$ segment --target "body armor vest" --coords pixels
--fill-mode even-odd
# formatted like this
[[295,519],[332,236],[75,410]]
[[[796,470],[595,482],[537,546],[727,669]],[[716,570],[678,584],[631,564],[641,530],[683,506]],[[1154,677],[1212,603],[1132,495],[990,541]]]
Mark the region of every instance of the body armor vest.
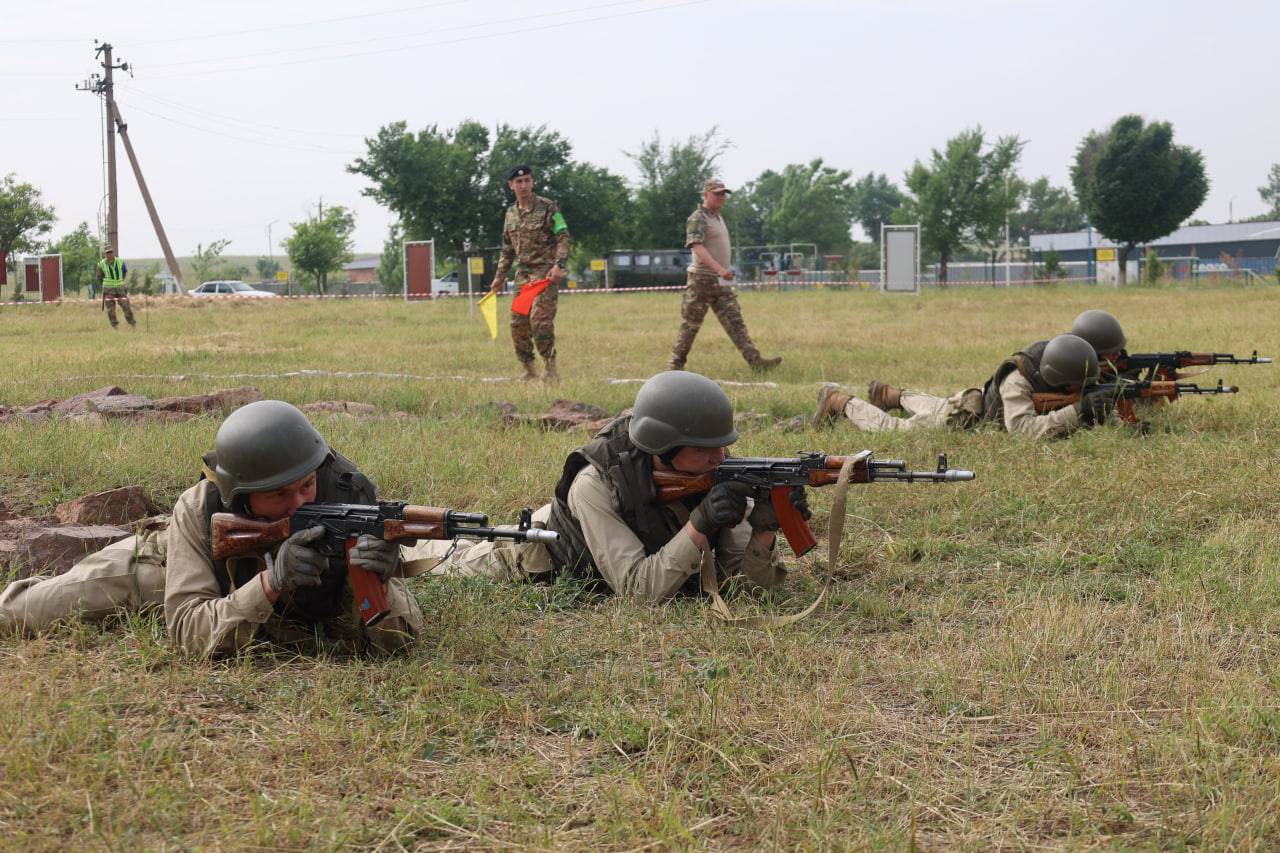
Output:
[[1009,375],[1016,370],[1031,383],[1034,392],[1040,393],[1056,391],[1058,388],[1047,383],[1040,374],[1040,362],[1048,341],[1039,341],[1026,347],[1003,361],[983,386],[983,423],[994,422],[1004,429],[1004,407],[999,387]]

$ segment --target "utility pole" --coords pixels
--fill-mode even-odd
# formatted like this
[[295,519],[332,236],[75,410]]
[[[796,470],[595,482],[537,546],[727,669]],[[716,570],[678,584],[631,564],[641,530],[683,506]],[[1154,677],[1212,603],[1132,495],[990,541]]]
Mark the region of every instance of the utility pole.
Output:
[[93,74],[90,79],[76,86],[76,90],[89,91],[104,97],[106,105],[107,162],[108,174],[108,220],[107,243],[119,252],[118,229],[118,201],[115,144],[118,129],[143,199],[171,274],[180,286],[184,286],[182,274],[171,248],[142,173],[140,166],[127,132],[127,126],[114,99],[113,70],[129,71],[128,63],[114,64],[111,44],[102,42],[94,53],[102,58],[103,75]]
[[106,106],[105,114],[107,146],[106,144],[108,180],[108,214],[107,243],[117,248],[118,234],[118,202],[115,143],[115,111],[113,71],[117,69],[127,71],[129,67],[127,63],[114,64],[113,59],[113,46],[108,43],[100,43],[95,51],[95,57],[101,57],[101,65],[104,71],[103,75],[93,74],[90,79],[76,86],[77,91],[90,91],[105,98]]

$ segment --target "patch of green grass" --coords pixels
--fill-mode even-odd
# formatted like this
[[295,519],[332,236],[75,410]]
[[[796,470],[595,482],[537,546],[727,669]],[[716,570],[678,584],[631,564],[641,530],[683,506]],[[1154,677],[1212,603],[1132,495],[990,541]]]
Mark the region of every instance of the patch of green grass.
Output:
[[[1152,435],[1103,430],[1043,444],[992,432],[861,435],[848,426],[789,434],[772,421],[811,411],[819,381],[835,380],[861,392],[872,377],[942,394],[981,383],[1005,354],[1066,328],[1079,310],[1102,306],[1122,318],[1133,350],[1269,351],[1278,294],[1270,289],[1203,284],[1154,288],[947,289],[904,300],[864,292],[746,293],[741,303],[757,343],[786,361],[760,385],[729,386],[737,410],[768,415],[745,423],[737,453],[848,452],[867,447],[926,469],[940,451],[979,478],[957,486],[879,485],[852,490],[846,539],[825,608],[804,622],[775,631],[725,629],[696,600],[651,606],[599,595],[575,582],[509,587],[478,580],[414,579],[428,626],[411,654],[390,661],[253,654],[222,663],[191,662],[169,649],[159,614],[133,614],[104,625],[72,625],[37,640],[0,639],[0,830],[11,847],[485,849],[716,849],[1269,848],[1280,829],[1274,808],[1280,677],[1276,675],[1280,547],[1272,515],[1280,497],[1280,373],[1263,366],[1216,371],[1244,391],[1235,397],[1185,401],[1151,414]],[[0,307],[0,405],[24,405],[112,384],[155,397],[249,384],[294,403],[342,398],[376,405],[384,416],[316,418],[324,435],[379,482],[383,496],[489,512],[499,522],[548,499],[565,456],[585,435],[500,425],[495,400],[535,414],[562,397],[620,411],[639,387],[607,380],[648,377],[663,364],[677,324],[678,295],[565,295],[558,324],[562,385],[521,384],[506,333],[491,343],[463,302],[334,301],[231,305],[137,299],[140,330],[112,332],[96,307]],[[36,513],[91,490],[141,482],[166,506],[194,480],[219,420],[203,417],[179,424],[0,423],[0,499]],[[811,602],[825,582],[825,546],[774,596],[735,595],[735,613],[792,613]],[[704,326],[689,366],[719,379],[758,383],[714,323]],[[829,489],[810,495],[820,538],[828,525]]]

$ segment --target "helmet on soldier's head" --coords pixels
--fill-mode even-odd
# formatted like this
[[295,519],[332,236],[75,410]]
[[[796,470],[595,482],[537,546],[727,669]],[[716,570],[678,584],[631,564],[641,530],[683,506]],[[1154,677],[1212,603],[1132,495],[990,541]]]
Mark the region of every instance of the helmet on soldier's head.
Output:
[[1070,333],[1084,339],[1092,345],[1098,354],[1119,352],[1126,347],[1126,338],[1118,319],[1106,311],[1095,309],[1083,311],[1073,322]]
[[317,470],[331,453],[326,442],[301,411],[289,403],[276,400],[261,400],[241,407],[228,416],[218,430],[215,441],[215,481],[224,504],[229,505],[239,496],[280,488],[296,481]]
[[1099,379],[1099,369],[1097,355],[1093,347],[1089,342],[1074,334],[1063,334],[1052,339],[1046,346],[1040,361],[1040,376],[1052,386],[1063,386],[1077,384],[1085,385],[1095,382]]
[[696,373],[672,369],[656,375],[643,384],[637,395],[629,427],[629,437],[638,448],[652,454],[665,454],[673,448],[686,446],[717,448],[728,446],[738,439],[738,434],[734,424],[732,403],[718,384]]

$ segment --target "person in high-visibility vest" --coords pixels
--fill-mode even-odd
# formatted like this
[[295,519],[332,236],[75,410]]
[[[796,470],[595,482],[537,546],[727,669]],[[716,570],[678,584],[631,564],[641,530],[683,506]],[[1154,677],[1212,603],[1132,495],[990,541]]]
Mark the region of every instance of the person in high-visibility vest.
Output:
[[119,325],[116,317],[116,304],[118,301],[123,309],[125,318],[131,327],[136,327],[125,285],[125,276],[127,272],[127,265],[121,260],[116,258],[114,247],[107,244],[104,248],[104,258],[97,264],[96,279],[102,291],[103,303],[112,327],[115,328]]

